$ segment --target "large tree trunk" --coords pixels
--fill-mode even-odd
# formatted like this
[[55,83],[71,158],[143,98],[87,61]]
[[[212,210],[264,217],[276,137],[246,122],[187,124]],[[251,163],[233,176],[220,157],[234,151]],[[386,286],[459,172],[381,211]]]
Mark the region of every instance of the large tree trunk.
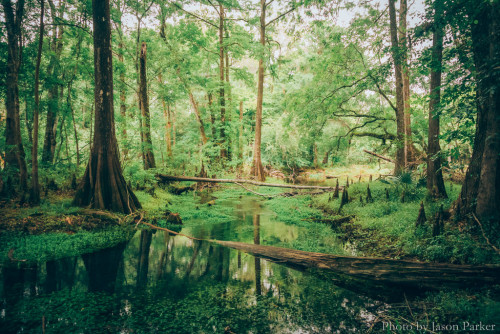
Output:
[[147,57],[147,47],[145,42],[142,42],[140,56],[140,90],[139,94],[141,103],[142,127],[144,135],[143,151],[144,159],[144,169],[156,168],[155,160],[153,150],[151,135],[149,104],[147,88],[146,63]]
[[219,6],[219,77],[220,81],[219,94],[220,114],[221,118],[220,133],[220,146],[221,148],[220,155],[223,159],[227,158],[227,153],[225,133],[226,121],[225,95],[225,91],[224,87],[225,83],[224,72],[224,46],[223,42],[224,26],[224,8],[221,3]]
[[255,132],[254,151],[254,155],[252,169],[252,174],[260,181],[265,181],[265,175],[261,159],[261,149],[262,127],[262,118],[263,96],[264,77],[265,35],[266,21],[265,23],[266,13],[266,0],[261,0],[260,30],[260,41],[262,49],[261,54],[259,59],[258,76],[257,98]]
[[482,159],[480,178],[477,199],[476,213],[479,218],[486,221],[493,221],[497,224],[500,220],[500,109],[500,95],[498,86],[500,81],[499,69],[500,53],[500,30],[498,19],[500,16],[500,4],[498,2],[490,2],[487,8],[488,21],[487,34],[484,36],[472,36],[479,38],[486,38],[487,42],[485,46],[489,52],[487,60],[487,66],[480,70],[480,74],[481,80],[485,82],[487,87],[483,92],[483,98],[487,112],[486,121],[487,126],[485,136],[485,141]]
[[15,14],[10,0],[2,0],[7,31],[8,50],[7,65],[6,96],[5,100],[7,113],[6,118],[5,139],[6,150],[5,159],[5,164],[6,168],[12,167],[19,170],[19,186],[22,191],[27,190],[27,168],[25,160],[25,153],[21,138],[20,123],[19,89],[18,85],[19,71],[21,63],[21,50],[19,44],[19,39],[21,35],[21,27],[24,11],[24,0],[19,0],[16,5]]
[[[499,197],[500,181],[498,163],[498,159],[500,151],[498,137],[498,90],[491,89],[498,80],[498,72],[492,68],[498,60],[498,39],[498,27],[495,20],[498,16],[498,4],[481,3],[479,7],[470,5],[469,9],[470,15],[469,19],[471,28],[475,68],[477,111],[476,130],[472,156],[460,194],[455,206],[461,214],[477,213],[480,219],[494,219],[498,220],[500,204]],[[477,24],[472,22],[477,20]]]
[[439,142],[440,123],[439,118],[439,112],[438,108],[440,101],[442,56],[443,50],[443,39],[444,35],[443,20],[443,9],[441,1],[437,0],[435,3],[434,26],[433,47],[431,65],[430,93],[429,110],[429,117],[427,164],[427,189],[429,194],[435,198],[447,198],[441,167],[441,150]]
[[40,201],[40,191],[38,171],[38,143],[39,121],[39,109],[40,105],[39,96],[39,76],[41,59],[43,42],[44,28],[44,0],[41,0],[41,11],[39,31],[39,37],[38,50],[36,62],[35,75],[35,87],[34,91],[35,99],[35,108],[33,118],[33,137],[32,160],[32,175],[30,197],[30,203],[33,205],[38,205]]
[[84,176],[72,204],[79,206],[88,206],[98,209],[102,209],[126,213],[131,213],[142,206],[125,181],[119,161],[119,154],[115,131],[113,104],[113,75],[111,41],[110,11],[109,0],[93,0],[94,50],[94,63],[95,85],[94,95],[95,103],[95,117],[93,143],[89,160]]
[[390,30],[392,49],[391,53],[394,62],[396,86],[396,115],[397,137],[396,145],[397,145],[395,168],[394,174],[398,175],[406,168],[405,163],[405,130],[404,107],[404,98],[401,51],[398,40],[398,32],[396,20],[395,0],[389,0]]

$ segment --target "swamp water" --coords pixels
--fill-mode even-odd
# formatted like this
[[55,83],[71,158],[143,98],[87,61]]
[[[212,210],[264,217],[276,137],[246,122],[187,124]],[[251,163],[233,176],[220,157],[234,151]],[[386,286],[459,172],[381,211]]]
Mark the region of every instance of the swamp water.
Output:
[[[197,241],[160,231],[140,230],[128,242],[89,254],[31,265],[21,263],[2,266],[0,280],[0,333],[251,333],[327,333],[366,332],[376,318],[378,311],[388,306],[384,303],[344,288],[338,282],[310,272],[302,272],[251,255],[203,241]],[[275,215],[254,198],[245,196],[237,203],[227,202],[220,205],[233,206],[235,218],[232,222],[216,224],[186,224],[181,233],[199,238],[239,241],[247,243],[270,245],[295,240],[303,228],[276,221]]]

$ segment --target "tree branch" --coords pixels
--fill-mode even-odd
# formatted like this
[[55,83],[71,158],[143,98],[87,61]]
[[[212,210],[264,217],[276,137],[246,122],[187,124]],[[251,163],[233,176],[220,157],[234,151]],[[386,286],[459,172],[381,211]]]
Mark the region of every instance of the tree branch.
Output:
[[[298,7],[292,7],[292,8],[284,13],[283,13],[280,15],[279,15],[265,24],[265,28],[266,27],[283,17],[296,9]],[[270,4],[272,2],[271,0]]]
[[218,26],[211,22],[195,14],[185,10],[180,6],[178,4],[174,3],[175,8],[176,7],[187,14],[196,18],[208,24],[217,29],[219,28]]

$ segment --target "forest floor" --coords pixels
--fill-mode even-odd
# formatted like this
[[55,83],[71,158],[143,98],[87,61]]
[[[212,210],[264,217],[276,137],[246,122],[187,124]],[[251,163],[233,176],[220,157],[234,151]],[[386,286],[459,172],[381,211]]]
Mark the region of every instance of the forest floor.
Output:
[[[349,202],[340,208],[341,196],[334,198],[332,193],[286,197],[277,196],[284,191],[278,188],[255,188],[258,192],[276,196],[267,200],[261,197],[262,203],[276,214],[276,219],[285,223],[306,227],[307,233],[292,244],[286,246],[300,250],[333,253],[340,252],[337,246],[333,249],[326,245],[314,243],[315,235],[330,235],[336,246],[339,240],[349,252],[361,256],[376,256],[390,258],[469,264],[498,263],[498,257],[477,230],[455,221],[446,221],[443,233],[436,237],[432,235],[432,222],[441,205],[447,210],[460,193],[460,186],[449,182],[445,184],[450,198],[436,202],[427,198],[425,186],[418,180],[391,177],[388,167],[366,166],[357,165],[304,171],[296,178],[297,182],[327,185],[334,187],[338,179],[341,187],[348,185]],[[32,236],[57,233],[69,236],[84,233],[125,230],[127,235],[138,217],[129,217],[73,207],[71,203],[74,191],[67,189],[49,191],[41,206],[33,208],[12,201],[0,203],[1,216],[0,223],[1,235]],[[218,222],[230,219],[231,207],[217,204],[226,201],[236,201],[243,196],[256,196],[246,190],[233,185],[208,185],[203,192],[188,192],[179,196],[170,194],[171,188],[151,184],[139,186],[135,192],[143,206],[143,217],[165,227],[169,212],[178,213],[183,221],[188,222],[194,218],[203,218],[204,223]],[[420,207],[420,203],[424,204],[427,219],[427,223],[417,229],[416,222]],[[1,257],[13,247],[10,241],[8,245],[0,243],[4,250]],[[268,178],[270,183],[284,183],[284,179]],[[372,199],[367,199],[367,187],[369,187]]]
[[[234,219],[234,205],[227,205],[243,198],[255,197],[260,205],[273,212],[276,221],[301,228],[301,233],[288,241],[268,240],[269,245],[308,251],[343,255],[372,256],[387,258],[470,264],[500,263],[499,257],[485,241],[478,229],[455,221],[445,222],[443,234],[432,236],[432,220],[441,205],[447,210],[461,191],[458,185],[447,182],[448,200],[434,201],[427,198],[425,186],[419,180],[408,178],[391,178],[387,170],[370,167],[349,167],[304,171],[297,182],[335,185],[338,177],[340,186],[345,186],[349,176],[349,202],[340,209],[340,198],[334,198],[332,193],[288,197],[276,196],[270,199],[259,197],[236,185],[213,185],[200,192],[189,191],[179,195],[172,195],[170,186],[161,187],[154,184],[144,185],[134,191],[143,205],[143,218],[159,226],[169,226],[166,218],[170,212],[178,213],[186,226],[218,223]],[[130,238],[136,231],[137,217],[101,214],[82,210],[71,205],[73,190],[50,191],[40,207],[31,208],[11,202],[1,202],[0,237],[0,261],[41,261],[77,255],[113,246]],[[490,287],[434,292],[395,308],[388,308],[378,321],[412,324],[428,321],[455,323],[467,319],[482,319],[490,323],[498,323],[500,311],[500,285]],[[421,203],[423,203],[428,221],[422,227],[415,227]],[[279,195],[284,189],[259,187],[258,192],[270,195]],[[283,179],[268,178],[267,182],[284,183]],[[374,201],[366,200],[368,185]]]

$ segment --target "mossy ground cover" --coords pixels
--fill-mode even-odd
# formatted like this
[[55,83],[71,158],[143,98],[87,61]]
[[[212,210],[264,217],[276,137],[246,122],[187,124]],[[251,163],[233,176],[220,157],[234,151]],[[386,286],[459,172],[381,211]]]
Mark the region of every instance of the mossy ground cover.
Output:
[[36,262],[52,260],[70,256],[75,256],[114,246],[129,239],[134,232],[130,225],[124,221],[124,215],[109,214],[104,212],[85,210],[71,205],[72,193],[65,191],[52,192],[38,207],[19,206],[16,202],[4,203],[0,209],[1,213],[0,226],[0,262],[23,260],[27,262]]

